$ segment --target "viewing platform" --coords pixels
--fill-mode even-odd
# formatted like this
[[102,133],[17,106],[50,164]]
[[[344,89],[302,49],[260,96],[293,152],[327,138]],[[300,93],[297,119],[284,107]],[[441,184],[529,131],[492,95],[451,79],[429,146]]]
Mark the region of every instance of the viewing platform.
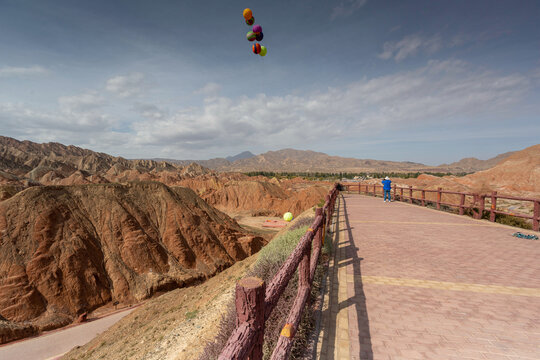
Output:
[[318,344],[319,359],[351,360],[384,359],[503,359],[540,359],[540,241],[512,237],[517,230],[538,235],[540,233],[435,210],[402,202],[384,202],[381,198],[341,192],[336,203],[333,259],[331,259]]

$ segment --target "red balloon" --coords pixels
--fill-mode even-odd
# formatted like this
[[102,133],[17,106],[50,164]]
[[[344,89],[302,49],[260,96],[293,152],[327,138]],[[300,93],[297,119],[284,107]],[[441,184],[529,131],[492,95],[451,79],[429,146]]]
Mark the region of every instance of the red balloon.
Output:
[[257,43],[252,46],[252,50],[254,54],[259,54],[261,51],[261,45],[258,43]]

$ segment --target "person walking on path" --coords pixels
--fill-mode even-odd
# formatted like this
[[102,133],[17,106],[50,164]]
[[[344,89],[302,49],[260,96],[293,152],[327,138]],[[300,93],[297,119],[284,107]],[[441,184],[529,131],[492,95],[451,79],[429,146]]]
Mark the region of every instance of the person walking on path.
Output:
[[391,189],[391,181],[387,175],[384,180],[382,180],[383,187],[384,193],[384,201],[387,202],[391,202],[391,197],[390,193]]

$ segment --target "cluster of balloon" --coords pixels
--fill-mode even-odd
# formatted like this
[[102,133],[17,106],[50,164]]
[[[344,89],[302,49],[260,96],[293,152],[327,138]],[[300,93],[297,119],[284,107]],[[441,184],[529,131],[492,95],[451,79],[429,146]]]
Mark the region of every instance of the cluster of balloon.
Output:
[[[252,42],[253,41],[262,41],[264,36],[262,31],[262,27],[259,25],[254,25],[254,19],[253,14],[251,9],[247,8],[243,11],[244,18],[247,25],[252,26],[253,24],[252,31],[248,32],[246,36],[248,41]],[[265,56],[267,54],[267,50],[265,46],[263,46],[257,43],[252,46],[252,52],[261,56]]]

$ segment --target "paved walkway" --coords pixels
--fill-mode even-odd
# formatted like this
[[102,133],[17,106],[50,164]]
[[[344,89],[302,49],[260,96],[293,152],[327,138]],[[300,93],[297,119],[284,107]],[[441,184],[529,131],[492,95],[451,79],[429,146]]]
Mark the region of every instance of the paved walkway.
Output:
[[518,229],[398,202],[384,203],[382,199],[353,194],[344,194],[339,201],[334,257],[331,262],[329,276],[329,293],[323,307],[323,330],[318,344],[320,359],[393,359],[507,359],[540,359],[540,241],[520,239],[510,236]]

